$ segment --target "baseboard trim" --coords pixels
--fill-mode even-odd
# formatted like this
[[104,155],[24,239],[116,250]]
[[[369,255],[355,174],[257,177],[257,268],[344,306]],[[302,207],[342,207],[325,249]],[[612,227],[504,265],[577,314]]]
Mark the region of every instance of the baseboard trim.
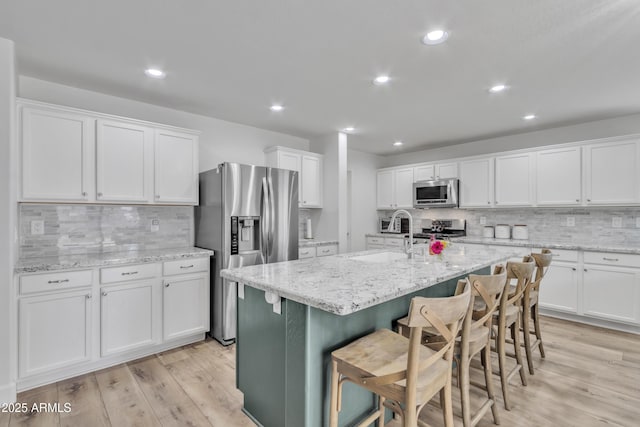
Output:
[[640,327],[611,321],[568,313],[547,309],[540,307],[540,314],[542,315],[585,324],[628,333],[636,334],[640,335]]
[[17,394],[16,383],[8,383],[10,384],[0,385],[0,403],[12,403],[16,402]]

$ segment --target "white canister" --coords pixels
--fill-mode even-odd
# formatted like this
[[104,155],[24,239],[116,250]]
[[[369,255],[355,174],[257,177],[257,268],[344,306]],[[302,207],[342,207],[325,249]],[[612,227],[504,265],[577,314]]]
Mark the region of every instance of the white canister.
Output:
[[510,225],[506,224],[497,224],[495,228],[495,238],[500,239],[510,239],[511,237],[511,229]]
[[513,239],[522,240],[528,240],[529,236],[528,233],[528,229],[527,225],[521,224],[517,224],[513,226],[512,234],[513,232]]
[[306,221],[305,227],[305,231],[304,235],[305,239],[313,239],[312,223],[310,218],[309,217]]
[[492,226],[485,226],[483,229],[483,237],[486,238],[494,238],[495,234],[494,233],[494,227]]

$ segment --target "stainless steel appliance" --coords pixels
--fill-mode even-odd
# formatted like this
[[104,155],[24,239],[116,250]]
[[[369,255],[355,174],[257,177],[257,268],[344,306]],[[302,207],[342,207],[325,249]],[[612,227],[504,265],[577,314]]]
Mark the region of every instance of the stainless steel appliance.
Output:
[[211,274],[211,336],[225,345],[232,343],[236,335],[236,306],[237,284],[221,278],[219,272],[224,269],[298,259],[298,173],[293,171],[233,163],[223,163],[215,169],[200,173],[200,204],[195,210],[196,246],[214,250],[213,270]]
[[458,179],[443,179],[441,180],[420,181],[413,183],[413,200],[414,208],[434,208],[438,207],[445,208],[458,207],[459,203],[458,199],[459,183]]
[[393,220],[393,224],[392,231],[389,231],[389,225],[391,222],[391,217],[385,218],[379,218],[379,232],[381,233],[404,234],[409,232],[409,218],[397,218]]
[[[462,219],[442,219],[438,220],[434,219],[422,219],[422,233],[414,233],[414,244],[420,244],[427,243],[433,234],[434,239],[443,239],[447,240],[453,238],[466,236],[466,220]],[[408,239],[407,235],[404,239]]]

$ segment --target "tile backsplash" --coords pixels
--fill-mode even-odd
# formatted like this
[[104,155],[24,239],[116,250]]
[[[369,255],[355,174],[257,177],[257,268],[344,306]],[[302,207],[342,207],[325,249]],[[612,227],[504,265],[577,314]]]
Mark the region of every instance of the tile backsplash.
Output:
[[[484,217],[486,225],[507,224],[527,224],[530,238],[535,240],[546,239],[582,241],[606,240],[611,243],[621,243],[640,246],[640,208],[626,207],[581,208],[524,208],[502,209],[445,209],[411,210],[414,220],[414,231],[419,231],[422,222],[415,219],[467,219],[467,234],[471,236],[482,236],[483,226],[480,220]],[[390,216],[394,211],[379,211],[379,215],[383,217]],[[567,226],[571,217],[574,222],[574,226]],[[619,227],[614,227],[614,221]]]
[[[134,250],[149,250],[193,246],[193,207],[95,205],[19,204],[19,255],[21,259],[27,258],[127,251]],[[44,234],[32,234],[32,221],[44,221]],[[152,231],[152,223],[157,226],[157,231]]]

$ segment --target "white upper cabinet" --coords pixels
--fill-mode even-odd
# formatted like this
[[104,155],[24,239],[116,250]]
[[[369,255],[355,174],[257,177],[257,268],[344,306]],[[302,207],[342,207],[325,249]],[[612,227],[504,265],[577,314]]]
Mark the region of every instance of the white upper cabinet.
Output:
[[491,156],[490,158],[484,158],[468,160],[460,162],[460,207],[493,207],[494,169],[494,160]]
[[20,99],[18,103],[21,123],[21,158],[20,201],[50,201],[69,202],[193,204],[198,204],[198,139],[197,132],[71,108]]
[[422,165],[414,167],[413,174],[414,180],[415,182],[419,181],[452,178],[458,178],[458,167],[457,162],[452,162],[448,163],[445,163]]
[[637,139],[592,144],[584,146],[584,157],[585,201],[587,205],[622,204],[634,204],[640,202],[639,186],[640,176],[640,144]]
[[150,174],[154,138],[153,129],[124,122],[98,119],[97,124],[96,157],[96,200],[101,201],[143,202],[149,201],[152,182]]
[[377,178],[377,209],[384,209],[413,208],[413,192],[414,172],[414,168],[400,168],[378,171]]
[[581,148],[577,146],[540,151],[536,153],[536,204],[542,206],[579,205],[581,202]]
[[155,176],[155,192],[154,199],[156,203],[198,204],[198,139],[196,135],[163,130],[156,130],[155,141],[155,160],[154,164]]
[[458,178],[458,166],[456,161],[452,163],[443,163],[435,165],[435,169],[436,179]]
[[304,208],[322,208],[323,203],[322,199],[323,185],[323,156],[319,154],[277,146],[275,147],[270,147],[265,150],[266,164],[267,166],[291,170],[299,172],[298,176],[299,194],[299,207]]
[[534,157],[532,153],[521,153],[518,154],[495,157],[495,204],[497,207],[510,206],[528,206],[532,205],[533,193],[533,161]]
[[415,182],[435,179],[435,167],[434,163],[429,165],[423,165],[414,167],[414,180]]
[[95,132],[95,120],[85,115],[48,108],[32,108],[24,107],[21,113],[21,136],[22,140],[21,151],[21,200],[58,201],[86,201],[93,196],[93,151]]

